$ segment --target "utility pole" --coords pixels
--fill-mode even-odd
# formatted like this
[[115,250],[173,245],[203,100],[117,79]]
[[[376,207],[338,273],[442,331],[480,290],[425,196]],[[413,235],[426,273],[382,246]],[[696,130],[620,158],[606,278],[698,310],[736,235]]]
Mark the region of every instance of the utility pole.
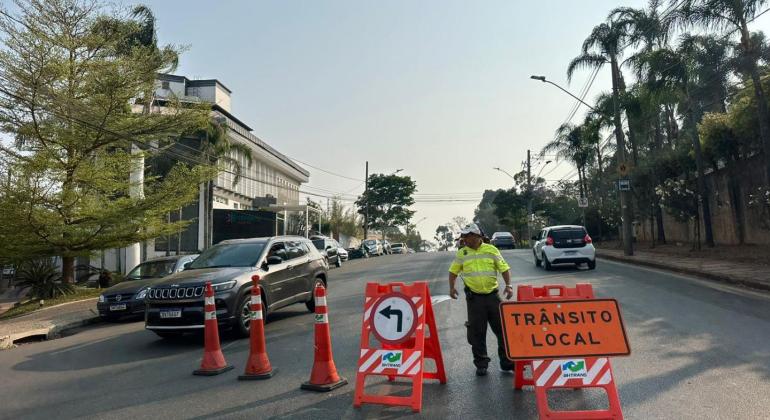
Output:
[[531,239],[531,224],[532,214],[533,194],[531,180],[531,152],[528,148],[527,153],[527,189],[529,194],[527,208],[528,212],[527,217],[527,244]]
[[365,207],[364,236],[364,240],[368,239],[368,220],[369,216],[368,183],[368,178],[369,168],[368,161],[366,161],[365,178],[365,190],[364,194],[365,200]]

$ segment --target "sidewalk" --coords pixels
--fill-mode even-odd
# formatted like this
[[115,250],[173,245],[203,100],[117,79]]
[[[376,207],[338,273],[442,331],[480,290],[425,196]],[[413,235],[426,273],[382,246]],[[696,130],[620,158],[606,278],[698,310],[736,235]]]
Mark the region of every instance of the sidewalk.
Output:
[[597,257],[610,260],[662,269],[724,282],[761,290],[770,291],[770,270],[767,265],[748,262],[739,262],[705,258],[689,257],[678,255],[663,255],[658,252],[652,252],[636,249],[633,256],[625,256],[622,249],[611,249],[597,248]]
[[98,322],[99,318],[96,309],[96,298],[67,303],[39,310],[29,314],[6,320],[0,322],[0,350],[14,348],[14,341],[33,336],[44,336],[48,339],[55,337],[64,330]]

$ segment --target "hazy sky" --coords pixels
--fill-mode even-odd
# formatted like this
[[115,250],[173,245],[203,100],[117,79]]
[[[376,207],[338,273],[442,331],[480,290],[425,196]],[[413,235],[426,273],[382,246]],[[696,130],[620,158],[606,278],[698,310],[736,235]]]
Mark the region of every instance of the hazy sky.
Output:
[[[193,78],[216,78],[232,90],[233,113],[254,129],[253,133],[292,158],[360,181],[338,177],[310,168],[310,182],[303,189],[323,194],[342,193],[350,202],[363,191],[364,164],[368,159],[371,172],[392,172],[400,168],[418,182],[418,196],[415,219],[424,238],[432,238],[436,227],[457,215],[470,219],[484,189],[510,187],[512,180],[491,168],[498,166],[513,174],[521,169],[528,147],[535,153],[553,137],[554,130],[565,120],[575,102],[552,86],[528,79],[531,74],[542,74],[566,87],[566,67],[593,26],[601,22],[612,8],[622,5],[641,7],[648,1],[610,1],[606,0],[517,2],[513,1],[218,1],[145,0],[157,16],[161,42],[188,46],[177,73]],[[567,163],[553,163],[542,170],[548,180],[557,180],[573,172]],[[599,74],[587,98],[592,98],[610,86],[608,68]],[[591,72],[579,72],[568,88],[578,94]],[[428,196],[472,201],[425,202]],[[754,27],[768,26],[764,16]]]

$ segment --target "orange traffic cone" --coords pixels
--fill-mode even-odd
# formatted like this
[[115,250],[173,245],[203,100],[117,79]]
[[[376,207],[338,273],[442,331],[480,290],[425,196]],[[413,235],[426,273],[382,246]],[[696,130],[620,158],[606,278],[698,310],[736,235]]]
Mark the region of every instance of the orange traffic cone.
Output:
[[251,296],[250,346],[250,351],[244,374],[238,377],[239,380],[256,380],[267,379],[273,376],[277,369],[273,369],[269,361],[266,351],[261,295],[261,288],[258,283],[260,278],[257,274],[252,277],[253,284]]
[[204,327],[205,342],[204,347],[204,355],[202,360],[200,369],[194,371],[193,375],[210,376],[217,375],[233,369],[233,366],[227,364],[221,351],[213,289],[208,281],[205,286]]
[[347,379],[339,376],[333,359],[328,318],[328,311],[326,301],[326,290],[322,283],[317,283],[315,290],[315,350],[314,363],[310,380],[301,385],[301,389],[325,392],[338,388],[348,383]]

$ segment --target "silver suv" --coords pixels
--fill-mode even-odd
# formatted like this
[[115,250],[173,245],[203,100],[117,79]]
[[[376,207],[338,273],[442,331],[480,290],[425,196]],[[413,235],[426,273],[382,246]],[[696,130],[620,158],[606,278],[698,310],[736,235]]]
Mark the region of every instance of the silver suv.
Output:
[[551,271],[553,264],[587,264],[589,269],[596,269],[595,249],[591,238],[583,226],[571,225],[545,227],[536,238],[532,238],[536,241],[533,247],[535,265]]

